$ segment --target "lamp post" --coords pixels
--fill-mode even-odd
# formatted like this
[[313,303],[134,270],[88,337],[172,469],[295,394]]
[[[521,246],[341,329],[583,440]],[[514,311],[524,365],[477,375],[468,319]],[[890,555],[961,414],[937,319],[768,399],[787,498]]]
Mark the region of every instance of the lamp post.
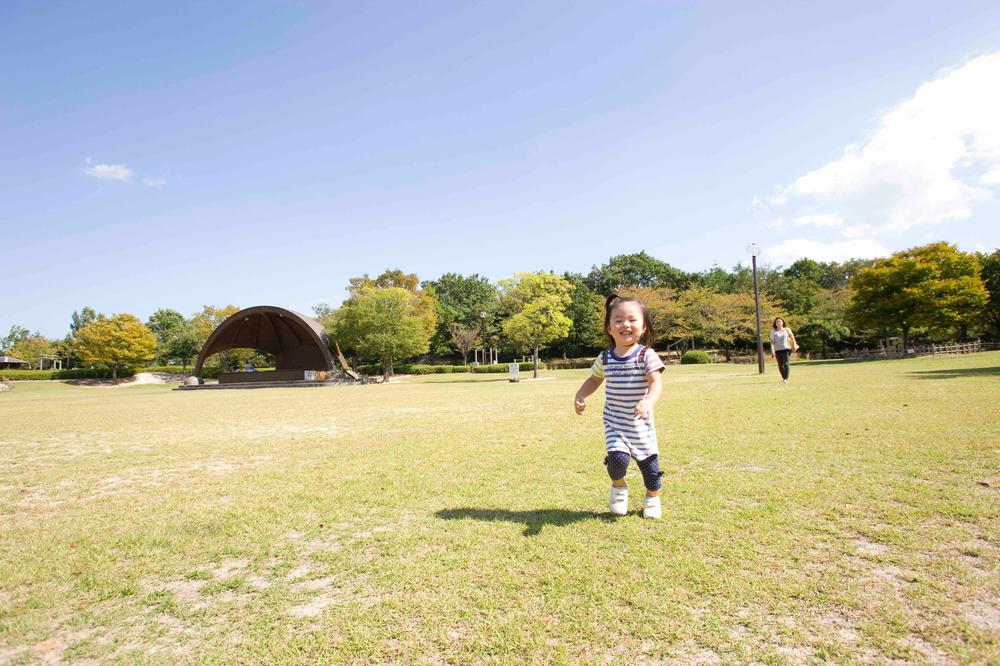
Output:
[[752,264],[755,304],[757,341],[757,353],[759,374],[764,374],[764,366],[763,345],[761,335],[761,328],[759,298],[757,275],[756,258],[760,253],[761,247],[754,242],[747,246],[747,252],[752,256]]
[[[482,323],[483,332],[482,336],[483,354],[484,365],[486,365],[485,358],[486,358],[487,342],[487,312],[483,311],[479,312]],[[491,360],[492,363],[492,357]]]

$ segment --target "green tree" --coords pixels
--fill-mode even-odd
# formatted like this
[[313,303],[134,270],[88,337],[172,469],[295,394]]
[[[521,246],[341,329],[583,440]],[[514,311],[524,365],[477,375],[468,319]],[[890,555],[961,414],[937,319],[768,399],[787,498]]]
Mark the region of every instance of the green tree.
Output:
[[37,332],[33,334],[22,337],[15,341],[11,348],[11,354],[15,357],[33,364],[38,364],[40,356],[53,354],[53,347],[52,342]]
[[507,316],[502,325],[503,334],[521,348],[531,349],[533,353],[534,377],[538,377],[538,355],[539,349],[566,336],[574,323],[564,314],[571,301],[570,292],[573,286],[566,279],[549,272],[540,271],[535,273],[518,273],[514,279],[500,280],[501,306]]
[[690,283],[691,277],[679,269],[642,251],[636,254],[620,255],[613,257],[605,264],[599,267],[595,265],[586,278],[587,285],[595,292],[605,296],[624,287],[668,287],[680,290]]
[[781,309],[790,314],[804,315],[815,307],[817,303],[818,292],[820,288],[817,283],[809,278],[786,274],[776,274],[768,278],[766,285],[766,290],[770,297],[778,304]]
[[573,323],[567,336],[553,344],[552,349],[566,357],[592,354],[603,347],[605,343],[603,331],[604,297],[590,289],[582,275],[566,272],[562,277],[571,284],[570,301],[564,312]]
[[193,323],[186,320],[173,330],[173,335],[166,344],[164,356],[168,359],[180,359],[184,370],[191,364],[193,358],[199,354],[202,345],[196,332]]
[[75,337],[78,331],[87,324],[97,320],[98,314],[91,308],[85,305],[79,312],[74,311],[71,318],[70,331],[71,336]]
[[483,327],[481,313],[485,312],[490,322],[497,310],[497,288],[486,278],[475,274],[468,276],[452,273],[446,273],[436,280],[422,282],[422,286],[433,297],[437,322],[436,330],[431,343],[432,352],[438,354],[448,354],[453,340],[453,326],[458,325],[465,329],[473,329],[481,332]]
[[339,338],[364,357],[381,359],[383,367],[383,377],[386,381],[392,376],[394,361],[426,353],[435,323],[433,309],[428,309],[418,295],[403,287],[359,286],[353,290],[352,297],[336,312],[336,328]]
[[981,321],[985,326],[991,338],[1000,340],[1000,248],[989,254],[980,254],[979,258],[981,266],[981,277],[988,294],[987,301],[982,310]]
[[28,329],[18,325],[12,325],[9,332],[4,338],[0,339],[0,351],[11,354],[14,347],[18,342],[28,339],[31,335]]
[[[672,288],[660,287],[636,287],[622,290],[622,295],[633,297],[639,300],[645,305],[654,325],[657,341],[677,340],[687,337],[687,331],[684,321],[684,310],[678,298],[678,292]],[[603,314],[601,324],[603,326]]]
[[850,294],[849,289],[829,289],[819,288],[816,294],[816,304],[810,312],[801,318],[794,329],[797,341],[804,352],[821,353],[823,358],[827,358],[831,347],[848,338],[851,332],[847,319]]
[[132,314],[118,314],[108,318],[100,317],[96,320],[85,325],[77,331],[78,352],[84,363],[91,365],[103,365],[112,369],[112,377],[116,379],[118,370],[130,367],[135,367],[152,359],[156,349],[156,336]]
[[980,275],[980,267],[976,255],[960,252],[955,245],[939,242],[895,253],[889,258],[878,260],[870,267],[859,271],[851,280],[852,293],[849,316],[860,327],[883,327],[901,332],[904,350],[909,349],[910,335],[915,326],[940,330],[952,327],[964,330],[980,312],[987,301],[987,292]]
[[[157,339],[157,361],[165,364],[172,356],[169,351],[174,338],[190,324],[181,313],[171,309],[161,308],[154,312],[149,318],[146,325],[154,334]],[[191,330],[193,334],[193,324]]]
[[[682,308],[681,329],[693,340],[698,340],[708,345],[718,345],[729,359],[735,347],[756,347],[756,305],[752,291],[737,293],[720,293],[715,288],[699,287],[691,288],[681,293],[679,299]],[[762,336],[766,337],[771,319],[775,316],[776,306],[766,294],[760,294]]]

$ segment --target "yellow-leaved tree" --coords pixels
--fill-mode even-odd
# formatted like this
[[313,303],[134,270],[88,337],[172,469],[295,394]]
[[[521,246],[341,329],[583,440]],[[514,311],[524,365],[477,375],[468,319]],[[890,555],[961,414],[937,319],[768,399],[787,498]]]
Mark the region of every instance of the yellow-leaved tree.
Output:
[[518,273],[514,279],[500,280],[501,308],[507,316],[502,326],[504,334],[520,348],[533,350],[534,377],[538,377],[538,353],[540,348],[569,335],[573,322],[565,313],[572,300],[570,294],[573,286],[564,278],[549,272],[540,271],[533,273]]
[[134,315],[123,313],[108,318],[102,317],[83,326],[77,333],[77,352],[81,360],[88,365],[103,365],[111,368],[113,378],[117,379],[117,373],[120,368],[135,367],[151,360],[155,355],[157,340],[152,331],[144,325]]

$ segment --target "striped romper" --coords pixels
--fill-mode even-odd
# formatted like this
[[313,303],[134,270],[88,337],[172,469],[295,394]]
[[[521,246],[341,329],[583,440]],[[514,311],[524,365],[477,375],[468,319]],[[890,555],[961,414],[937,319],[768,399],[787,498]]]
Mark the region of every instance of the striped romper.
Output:
[[[648,462],[654,466],[658,453],[658,444],[652,414],[649,419],[636,418],[634,412],[635,405],[646,396],[648,389],[647,374],[664,370],[664,364],[657,354],[643,345],[639,345],[625,357],[615,355],[613,347],[601,353],[591,368],[591,373],[604,379],[606,384],[606,398],[603,416],[609,472],[613,479],[624,477],[624,466],[630,457],[636,459],[646,478],[644,461],[651,458]],[[621,476],[616,476],[616,471],[612,469],[612,463],[621,468]],[[659,487],[659,473],[657,468],[655,485]]]

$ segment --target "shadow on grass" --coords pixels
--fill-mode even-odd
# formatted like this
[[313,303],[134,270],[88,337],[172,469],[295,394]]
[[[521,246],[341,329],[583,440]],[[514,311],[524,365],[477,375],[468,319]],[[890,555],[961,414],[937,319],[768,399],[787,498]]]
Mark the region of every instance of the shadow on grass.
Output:
[[502,509],[466,508],[440,510],[434,514],[439,518],[450,520],[470,519],[491,522],[507,522],[525,524],[524,536],[536,536],[545,525],[563,526],[576,522],[595,519],[607,522],[612,522],[617,519],[609,513],[599,513],[591,511],[572,511],[561,509],[544,509],[532,511],[514,511]]
[[910,375],[922,379],[951,379],[965,377],[977,377],[1000,376],[1000,366],[993,367],[971,368],[962,368],[935,370],[919,371],[907,373]]
[[503,382],[507,382],[508,378],[496,379],[491,378],[487,379],[449,379],[437,380],[433,382],[425,382],[428,383],[484,383]]
[[816,366],[831,365],[835,364],[839,365],[850,364],[864,363],[876,360],[892,360],[890,359],[871,359],[858,358],[854,359],[804,359],[800,360],[792,359],[792,366]]

